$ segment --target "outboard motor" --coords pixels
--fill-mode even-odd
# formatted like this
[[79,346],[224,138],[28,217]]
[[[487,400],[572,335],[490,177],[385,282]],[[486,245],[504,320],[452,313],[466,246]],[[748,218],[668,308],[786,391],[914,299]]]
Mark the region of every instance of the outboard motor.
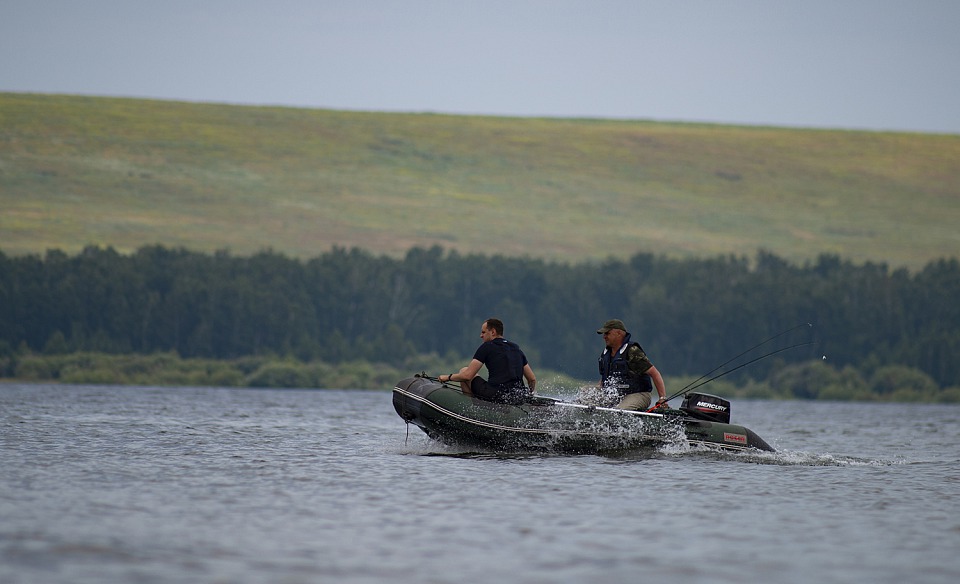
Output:
[[717,396],[707,394],[695,393],[688,393],[683,400],[680,410],[695,418],[721,423],[729,423],[730,419],[730,402]]

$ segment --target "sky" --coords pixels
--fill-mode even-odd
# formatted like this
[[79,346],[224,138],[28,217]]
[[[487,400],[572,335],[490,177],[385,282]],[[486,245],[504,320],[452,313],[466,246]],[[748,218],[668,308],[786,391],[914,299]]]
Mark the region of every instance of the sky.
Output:
[[155,0],[0,0],[0,91],[76,94],[370,111],[626,119],[960,134],[960,1],[954,0],[395,0]]

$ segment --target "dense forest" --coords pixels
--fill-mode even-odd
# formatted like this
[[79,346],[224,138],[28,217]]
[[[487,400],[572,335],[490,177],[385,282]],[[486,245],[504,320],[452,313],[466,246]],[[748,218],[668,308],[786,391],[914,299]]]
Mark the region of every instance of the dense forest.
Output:
[[[798,266],[762,250],[753,258],[730,256],[680,260],[640,253],[629,258],[571,264],[524,258],[461,254],[438,247],[410,249],[402,258],[376,256],[361,249],[335,248],[306,262],[267,250],[244,258],[225,252],[209,254],[151,245],[126,256],[110,248],[90,247],[73,256],[54,250],[42,255],[0,257],[0,376],[16,378],[17,355],[61,355],[82,352],[102,354],[165,354],[216,361],[275,355],[305,363],[379,362],[402,371],[417,355],[444,355],[455,361],[469,358],[477,344],[481,320],[494,315],[506,321],[506,337],[519,342],[536,368],[559,372],[577,379],[596,378],[596,356],[603,345],[594,330],[607,318],[622,318],[665,376],[700,375],[760,342],[790,330],[743,359],[798,345],[736,372],[729,378],[773,380],[787,367],[813,378],[829,368],[831,383],[854,383],[857,392],[896,391],[896,382],[877,381],[876,374],[897,366],[914,372],[938,390],[960,386],[960,264],[956,259],[937,259],[915,273],[874,263],[855,264],[830,254]],[[802,388],[793,392],[794,397],[815,397]]]

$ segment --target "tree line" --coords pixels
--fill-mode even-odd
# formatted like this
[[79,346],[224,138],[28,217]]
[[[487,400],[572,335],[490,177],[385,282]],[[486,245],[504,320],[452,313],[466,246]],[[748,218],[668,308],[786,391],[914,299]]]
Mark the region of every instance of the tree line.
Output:
[[211,254],[154,245],[127,255],[94,245],[73,256],[54,249],[43,255],[8,256],[0,252],[0,356],[29,352],[52,355],[85,352],[113,354],[173,353],[184,358],[223,360],[275,354],[304,362],[338,363],[364,361],[401,368],[426,353],[467,360],[478,343],[480,322],[493,315],[506,322],[505,336],[520,343],[534,366],[582,379],[596,379],[596,358],[603,345],[595,330],[608,318],[621,318],[664,374],[698,376],[754,346],[739,362],[776,352],[732,374],[729,379],[767,379],[790,366],[822,360],[837,372],[851,367],[867,378],[885,366],[909,367],[925,374],[942,388],[960,386],[960,263],[954,258],[937,259],[915,273],[876,263],[857,264],[829,254],[798,266],[763,250],[753,258],[730,255],[699,259],[673,259],[640,252],[626,259],[566,263],[527,258],[462,254],[439,247],[410,249],[401,259],[374,255],[359,248],[337,248],[305,261],[268,250],[242,258],[223,251]]

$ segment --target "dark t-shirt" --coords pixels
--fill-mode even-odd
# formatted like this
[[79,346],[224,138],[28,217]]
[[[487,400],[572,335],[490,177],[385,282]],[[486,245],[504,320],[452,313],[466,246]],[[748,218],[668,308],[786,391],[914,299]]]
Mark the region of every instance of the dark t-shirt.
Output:
[[520,386],[523,382],[523,367],[529,363],[518,345],[501,337],[485,342],[478,347],[473,358],[484,364],[488,371],[488,383],[492,386],[502,388]]

